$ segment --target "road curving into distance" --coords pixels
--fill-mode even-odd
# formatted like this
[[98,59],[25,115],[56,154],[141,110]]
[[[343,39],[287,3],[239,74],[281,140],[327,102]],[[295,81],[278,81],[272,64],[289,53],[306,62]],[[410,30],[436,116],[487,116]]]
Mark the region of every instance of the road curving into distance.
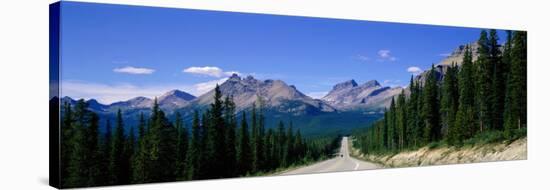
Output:
[[374,169],[381,168],[381,166],[373,163],[360,160],[354,158],[350,156],[349,152],[349,148],[348,137],[343,137],[341,143],[340,150],[336,157],[311,165],[303,167],[293,170],[285,172],[279,175],[309,174],[317,173],[348,171],[361,170]]

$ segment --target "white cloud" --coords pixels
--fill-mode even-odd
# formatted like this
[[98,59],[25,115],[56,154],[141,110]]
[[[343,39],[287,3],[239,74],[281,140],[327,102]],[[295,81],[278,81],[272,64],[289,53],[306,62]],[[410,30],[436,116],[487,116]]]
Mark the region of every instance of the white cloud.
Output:
[[327,91],[323,91],[321,92],[312,92],[306,93],[307,96],[317,99],[319,99],[323,97],[329,93]]
[[183,72],[188,73],[203,75],[206,75],[216,77],[221,77],[223,72],[221,68],[215,67],[205,66],[207,67],[190,67],[183,70]]
[[140,86],[127,83],[107,84],[89,82],[79,81],[62,81],[61,86],[61,97],[68,96],[75,99],[89,99],[93,98],[104,104],[108,104],[119,101],[123,101],[140,96],[151,98],[158,97],[171,90],[178,89],[187,92],[196,96],[199,96],[213,89],[215,85],[223,83],[227,78],[193,84],[174,84],[152,85],[144,85]]
[[126,67],[117,68],[113,69],[113,71],[119,73],[136,74],[151,74],[156,71],[153,69],[148,68],[134,67],[130,66],[126,66]]
[[412,67],[407,68],[407,72],[411,73],[415,75],[417,75],[421,73],[422,72],[422,68],[421,70],[420,68],[415,66],[410,66]]
[[381,50],[379,50],[377,54],[378,54],[378,61],[395,61],[398,59],[392,55],[390,50],[384,49]]
[[379,49],[378,54],[381,58],[389,58],[390,56],[390,50],[380,50]]
[[220,78],[221,77],[232,76],[230,75],[235,74],[242,75],[237,71],[228,71],[224,72],[221,68],[213,66],[207,66],[203,67],[190,67],[183,70],[182,72],[187,73],[202,75],[203,75]]

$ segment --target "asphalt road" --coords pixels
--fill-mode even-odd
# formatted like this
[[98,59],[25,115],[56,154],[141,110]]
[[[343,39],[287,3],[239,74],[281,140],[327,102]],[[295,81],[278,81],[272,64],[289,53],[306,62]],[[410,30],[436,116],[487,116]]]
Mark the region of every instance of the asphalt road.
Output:
[[340,151],[336,157],[311,165],[300,168],[286,172],[285,172],[280,175],[308,174],[317,173],[333,172],[346,171],[363,170],[380,168],[380,166],[376,164],[364,161],[358,160],[354,158],[349,156],[348,137],[343,137],[342,139]]

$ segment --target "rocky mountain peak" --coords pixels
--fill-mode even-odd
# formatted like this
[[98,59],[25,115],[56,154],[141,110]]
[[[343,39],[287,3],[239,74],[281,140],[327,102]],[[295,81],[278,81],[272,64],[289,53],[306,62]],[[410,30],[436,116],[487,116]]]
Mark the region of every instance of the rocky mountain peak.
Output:
[[95,99],[88,99],[90,100],[86,101],[88,104],[89,105],[100,105],[100,103]]
[[229,80],[236,81],[240,81],[241,79],[241,78],[238,74],[234,73],[229,77],[228,81]]
[[89,100],[85,102],[87,103],[89,108],[93,110],[103,110],[107,109],[107,106],[104,105],[100,103],[95,99],[89,99]]
[[256,81],[256,80],[253,76],[249,75],[245,78],[245,80],[250,81]]
[[369,88],[372,87],[376,87],[380,86],[379,82],[376,80],[372,80],[368,81],[360,86],[365,87]]
[[159,97],[159,101],[161,101],[165,100],[169,98],[178,98],[183,100],[188,101],[195,99],[196,97],[190,94],[176,89],[177,90],[172,90],[166,93]]
[[387,87],[382,87],[379,82],[375,80],[371,80],[366,82],[359,86],[357,84],[354,80],[350,80],[340,83],[336,84],[333,88],[322,100],[326,101],[330,105],[336,108],[344,110],[361,109],[371,109],[375,110],[384,108],[388,104],[388,100],[391,100],[391,97],[395,96],[398,90]]
[[139,102],[152,100],[146,97],[140,96],[133,98],[127,101],[130,102]]
[[[247,109],[249,108],[257,101],[258,97],[262,98],[266,107],[273,109],[280,109],[284,112],[300,113],[313,110],[328,111],[334,111],[334,109],[320,101],[307,96],[299,91],[295,86],[286,84],[284,81],[267,79],[268,80],[261,80],[255,79],[252,75],[238,81],[237,76],[233,76],[229,80],[219,85],[222,96],[232,96],[238,110]],[[213,102],[214,91],[212,90],[198,97],[197,100],[193,101],[193,104],[204,105],[208,105]]]
[[128,100],[126,101],[121,101],[110,104],[109,107],[116,108],[114,109],[123,108],[146,108],[152,106],[153,102],[154,101],[150,99],[145,97],[140,96]]
[[158,102],[161,107],[162,108],[166,108],[173,109],[182,107],[188,105],[190,101],[194,100],[196,97],[188,93],[178,90],[173,90],[164,94],[160,97],[158,98]]
[[350,80],[336,84],[333,88],[333,90],[337,90],[346,89],[352,88],[357,86],[359,85],[355,82],[356,81],[352,79]]

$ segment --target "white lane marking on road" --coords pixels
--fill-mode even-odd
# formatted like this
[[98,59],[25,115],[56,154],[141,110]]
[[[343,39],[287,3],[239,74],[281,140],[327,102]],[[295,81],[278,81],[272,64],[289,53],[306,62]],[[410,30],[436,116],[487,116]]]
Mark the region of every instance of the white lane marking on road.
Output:
[[356,165],[354,169],[355,170],[357,170],[359,166],[359,163],[355,161]]

